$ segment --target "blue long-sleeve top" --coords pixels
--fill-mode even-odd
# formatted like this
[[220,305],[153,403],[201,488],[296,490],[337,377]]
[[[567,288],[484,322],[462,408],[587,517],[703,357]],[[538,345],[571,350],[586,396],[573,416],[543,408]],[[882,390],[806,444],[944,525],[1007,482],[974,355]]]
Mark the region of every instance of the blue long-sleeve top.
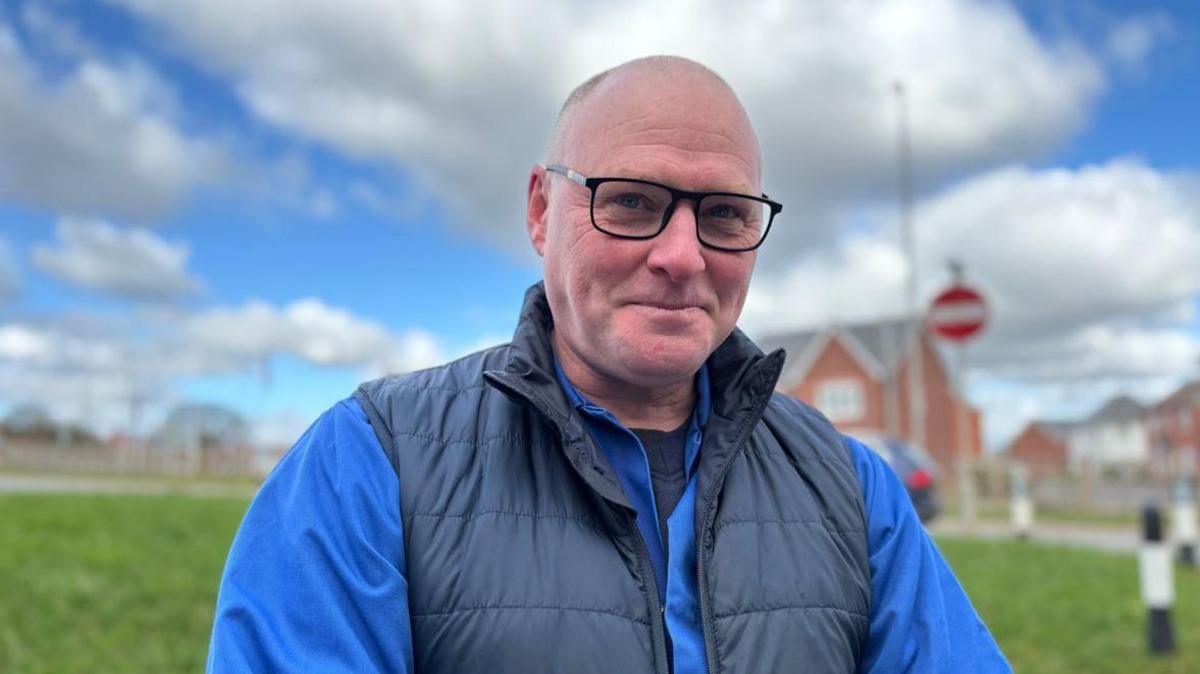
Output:
[[[278,464],[253,500],[230,550],[219,593],[207,667],[209,672],[315,671],[330,672],[413,672],[398,481],[360,405],[347,398],[322,415]],[[869,636],[858,671],[871,674],[898,673],[1011,672],[1002,654],[920,522],[900,480],[878,454],[847,437],[865,503],[872,595]],[[678,657],[699,635],[667,616],[675,646],[676,674],[693,674],[696,660]],[[666,582],[667,608],[695,591],[695,581],[684,576]],[[671,530],[670,553],[695,554],[692,527],[679,527],[680,533]]]

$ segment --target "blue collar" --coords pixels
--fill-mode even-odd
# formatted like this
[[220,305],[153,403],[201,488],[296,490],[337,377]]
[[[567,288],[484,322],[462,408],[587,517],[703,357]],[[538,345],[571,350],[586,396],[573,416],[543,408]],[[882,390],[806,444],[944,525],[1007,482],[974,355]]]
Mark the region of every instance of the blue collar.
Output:
[[[695,383],[697,396],[696,404],[688,427],[685,463],[689,477],[694,468],[700,443],[698,436],[706,426],[711,410],[711,394],[707,362],[696,372]],[[606,409],[589,401],[574,387],[565,374],[556,355],[554,355],[554,367],[558,381],[568,400],[574,408],[583,414],[594,419],[603,419],[630,433],[631,431]]]

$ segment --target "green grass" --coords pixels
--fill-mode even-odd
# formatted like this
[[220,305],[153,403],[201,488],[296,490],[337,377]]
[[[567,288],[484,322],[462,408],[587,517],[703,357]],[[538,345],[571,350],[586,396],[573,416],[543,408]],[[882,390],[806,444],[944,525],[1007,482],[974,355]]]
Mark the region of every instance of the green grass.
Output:
[[[203,669],[220,572],[230,542],[247,500],[162,496],[0,495],[0,672],[17,674],[109,671],[158,673],[199,671]],[[1200,572],[1178,572],[1175,621],[1180,652],[1174,659],[1152,659],[1144,653],[1144,610],[1138,598],[1136,558],[1011,542],[980,542],[946,538],[938,542],[1017,671],[1035,674],[1134,672],[1145,674],[1200,672]]]
[[1029,674],[1122,673],[1155,674],[1200,672],[1200,572],[1177,568],[1174,619],[1178,652],[1173,658],[1153,658],[1146,654],[1145,610],[1139,599],[1137,557],[1011,542],[983,542],[940,538],[938,543],[1016,671]]
[[0,673],[128,672],[194,672],[203,670],[219,578],[228,546],[248,502],[244,499],[208,499],[168,496],[1,495],[0,500],[0,642]]

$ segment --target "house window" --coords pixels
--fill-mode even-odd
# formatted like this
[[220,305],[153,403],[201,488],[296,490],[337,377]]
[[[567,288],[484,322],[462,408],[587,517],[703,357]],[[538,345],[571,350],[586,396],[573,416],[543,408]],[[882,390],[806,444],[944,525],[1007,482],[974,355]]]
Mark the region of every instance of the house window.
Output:
[[859,421],[864,417],[865,409],[863,386],[860,381],[852,379],[825,380],[818,385],[816,395],[816,407],[834,423]]

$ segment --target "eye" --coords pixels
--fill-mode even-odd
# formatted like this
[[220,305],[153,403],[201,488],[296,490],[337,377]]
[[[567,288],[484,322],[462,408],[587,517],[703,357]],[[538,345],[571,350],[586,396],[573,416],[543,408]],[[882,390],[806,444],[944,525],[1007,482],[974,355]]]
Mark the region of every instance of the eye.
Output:
[[627,192],[619,195],[615,198],[615,203],[623,207],[631,209],[636,209],[642,207],[644,204],[644,196],[640,194]]
[[728,204],[717,204],[708,209],[708,215],[718,218],[731,218],[738,217],[738,212],[734,207]]
[[745,214],[744,209],[737,204],[729,203],[716,203],[707,206],[704,213],[704,216],[719,219],[744,219]]

